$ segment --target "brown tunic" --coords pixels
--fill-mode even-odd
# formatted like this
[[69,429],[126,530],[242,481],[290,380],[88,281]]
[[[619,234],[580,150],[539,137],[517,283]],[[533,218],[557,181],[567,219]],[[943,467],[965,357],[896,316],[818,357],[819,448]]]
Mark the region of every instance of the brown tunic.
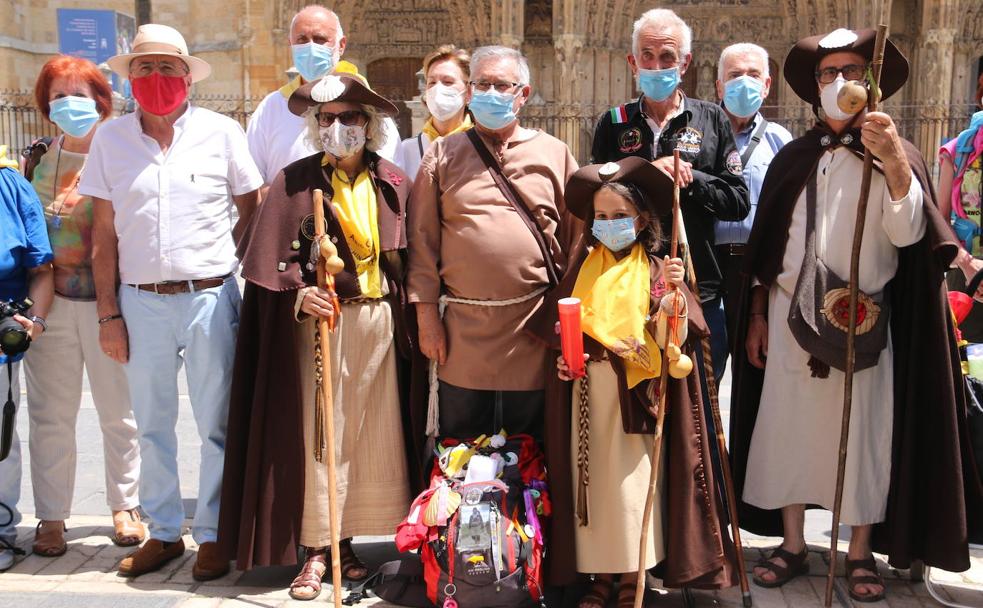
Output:
[[[442,295],[473,300],[502,300],[522,297],[548,285],[545,263],[535,239],[495,183],[465,133],[438,139],[423,159],[408,205],[409,247],[408,296],[410,302],[437,303]],[[540,297],[506,306],[481,306],[450,302],[444,317],[448,346],[447,363],[439,368],[439,379],[459,387],[489,390],[542,390],[546,349],[522,333],[522,325],[543,301]],[[568,213],[562,197],[566,180],[578,167],[565,144],[542,131],[528,139],[509,141],[504,152],[503,170],[529,206],[557,264],[565,268],[566,253],[582,232],[580,221]]]

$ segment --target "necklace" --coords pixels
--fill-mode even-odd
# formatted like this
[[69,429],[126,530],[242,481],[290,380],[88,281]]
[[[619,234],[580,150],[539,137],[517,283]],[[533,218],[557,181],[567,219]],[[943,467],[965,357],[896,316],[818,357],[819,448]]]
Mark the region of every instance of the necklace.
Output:
[[[80,170],[73,184],[71,189],[67,191],[56,209],[52,210],[51,227],[58,231],[62,225],[62,219],[60,214],[68,198],[78,187],[81,175],[81,170]],[[64,135],[59,142],[52,188],[52,202],[56,201],[59,172],[60,170],[60,159],[64,142]]]

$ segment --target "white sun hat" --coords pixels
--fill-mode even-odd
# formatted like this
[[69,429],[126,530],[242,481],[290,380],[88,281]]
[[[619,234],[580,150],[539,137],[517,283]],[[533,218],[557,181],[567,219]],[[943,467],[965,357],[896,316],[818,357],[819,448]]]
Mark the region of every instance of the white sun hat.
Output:
[[191,77],[193,82],[198,82],[208,77],[212,71],[210,65],[202,59],[189,55],[188,47],[183,36],[174,28],[160,24],[145,24],[140,26],[132,43],[132,52],[114,56],[108,59],[107,63],[114,72],[124,78],[129,78],[129,67],[132,60],[139,57],[149,55],[166,55],[178,57],[189,67]]

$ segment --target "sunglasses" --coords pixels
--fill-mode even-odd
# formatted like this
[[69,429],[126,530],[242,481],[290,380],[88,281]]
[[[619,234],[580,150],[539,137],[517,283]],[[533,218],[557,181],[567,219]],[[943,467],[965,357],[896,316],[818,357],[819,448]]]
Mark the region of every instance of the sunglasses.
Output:
[[323,112],[319,112],[315,115],[320,127],[330,127],[336,120],[340,121],[342,125],[349,126],[361,125],[367,117],[363,112],[356,110],[351,110],[338,113]]
[[866,65],[849,64],[842,67],[829,67],[816,71],[815,75],[820,84],[829,84],[835,81],[838,74],[842,73],[845,80],[860,80],[865,76],[866,70]]

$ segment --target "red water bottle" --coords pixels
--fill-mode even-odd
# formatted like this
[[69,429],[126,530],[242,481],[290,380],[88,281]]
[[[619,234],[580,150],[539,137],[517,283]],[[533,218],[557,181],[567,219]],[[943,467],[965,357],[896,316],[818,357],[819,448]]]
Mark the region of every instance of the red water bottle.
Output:
[[569,297],[558,300],[558,307],[562,355],[569,368],[571,377],[578,378],[585,375],[583,340],[583,334],[581,328],[581,301],[577,298]]

